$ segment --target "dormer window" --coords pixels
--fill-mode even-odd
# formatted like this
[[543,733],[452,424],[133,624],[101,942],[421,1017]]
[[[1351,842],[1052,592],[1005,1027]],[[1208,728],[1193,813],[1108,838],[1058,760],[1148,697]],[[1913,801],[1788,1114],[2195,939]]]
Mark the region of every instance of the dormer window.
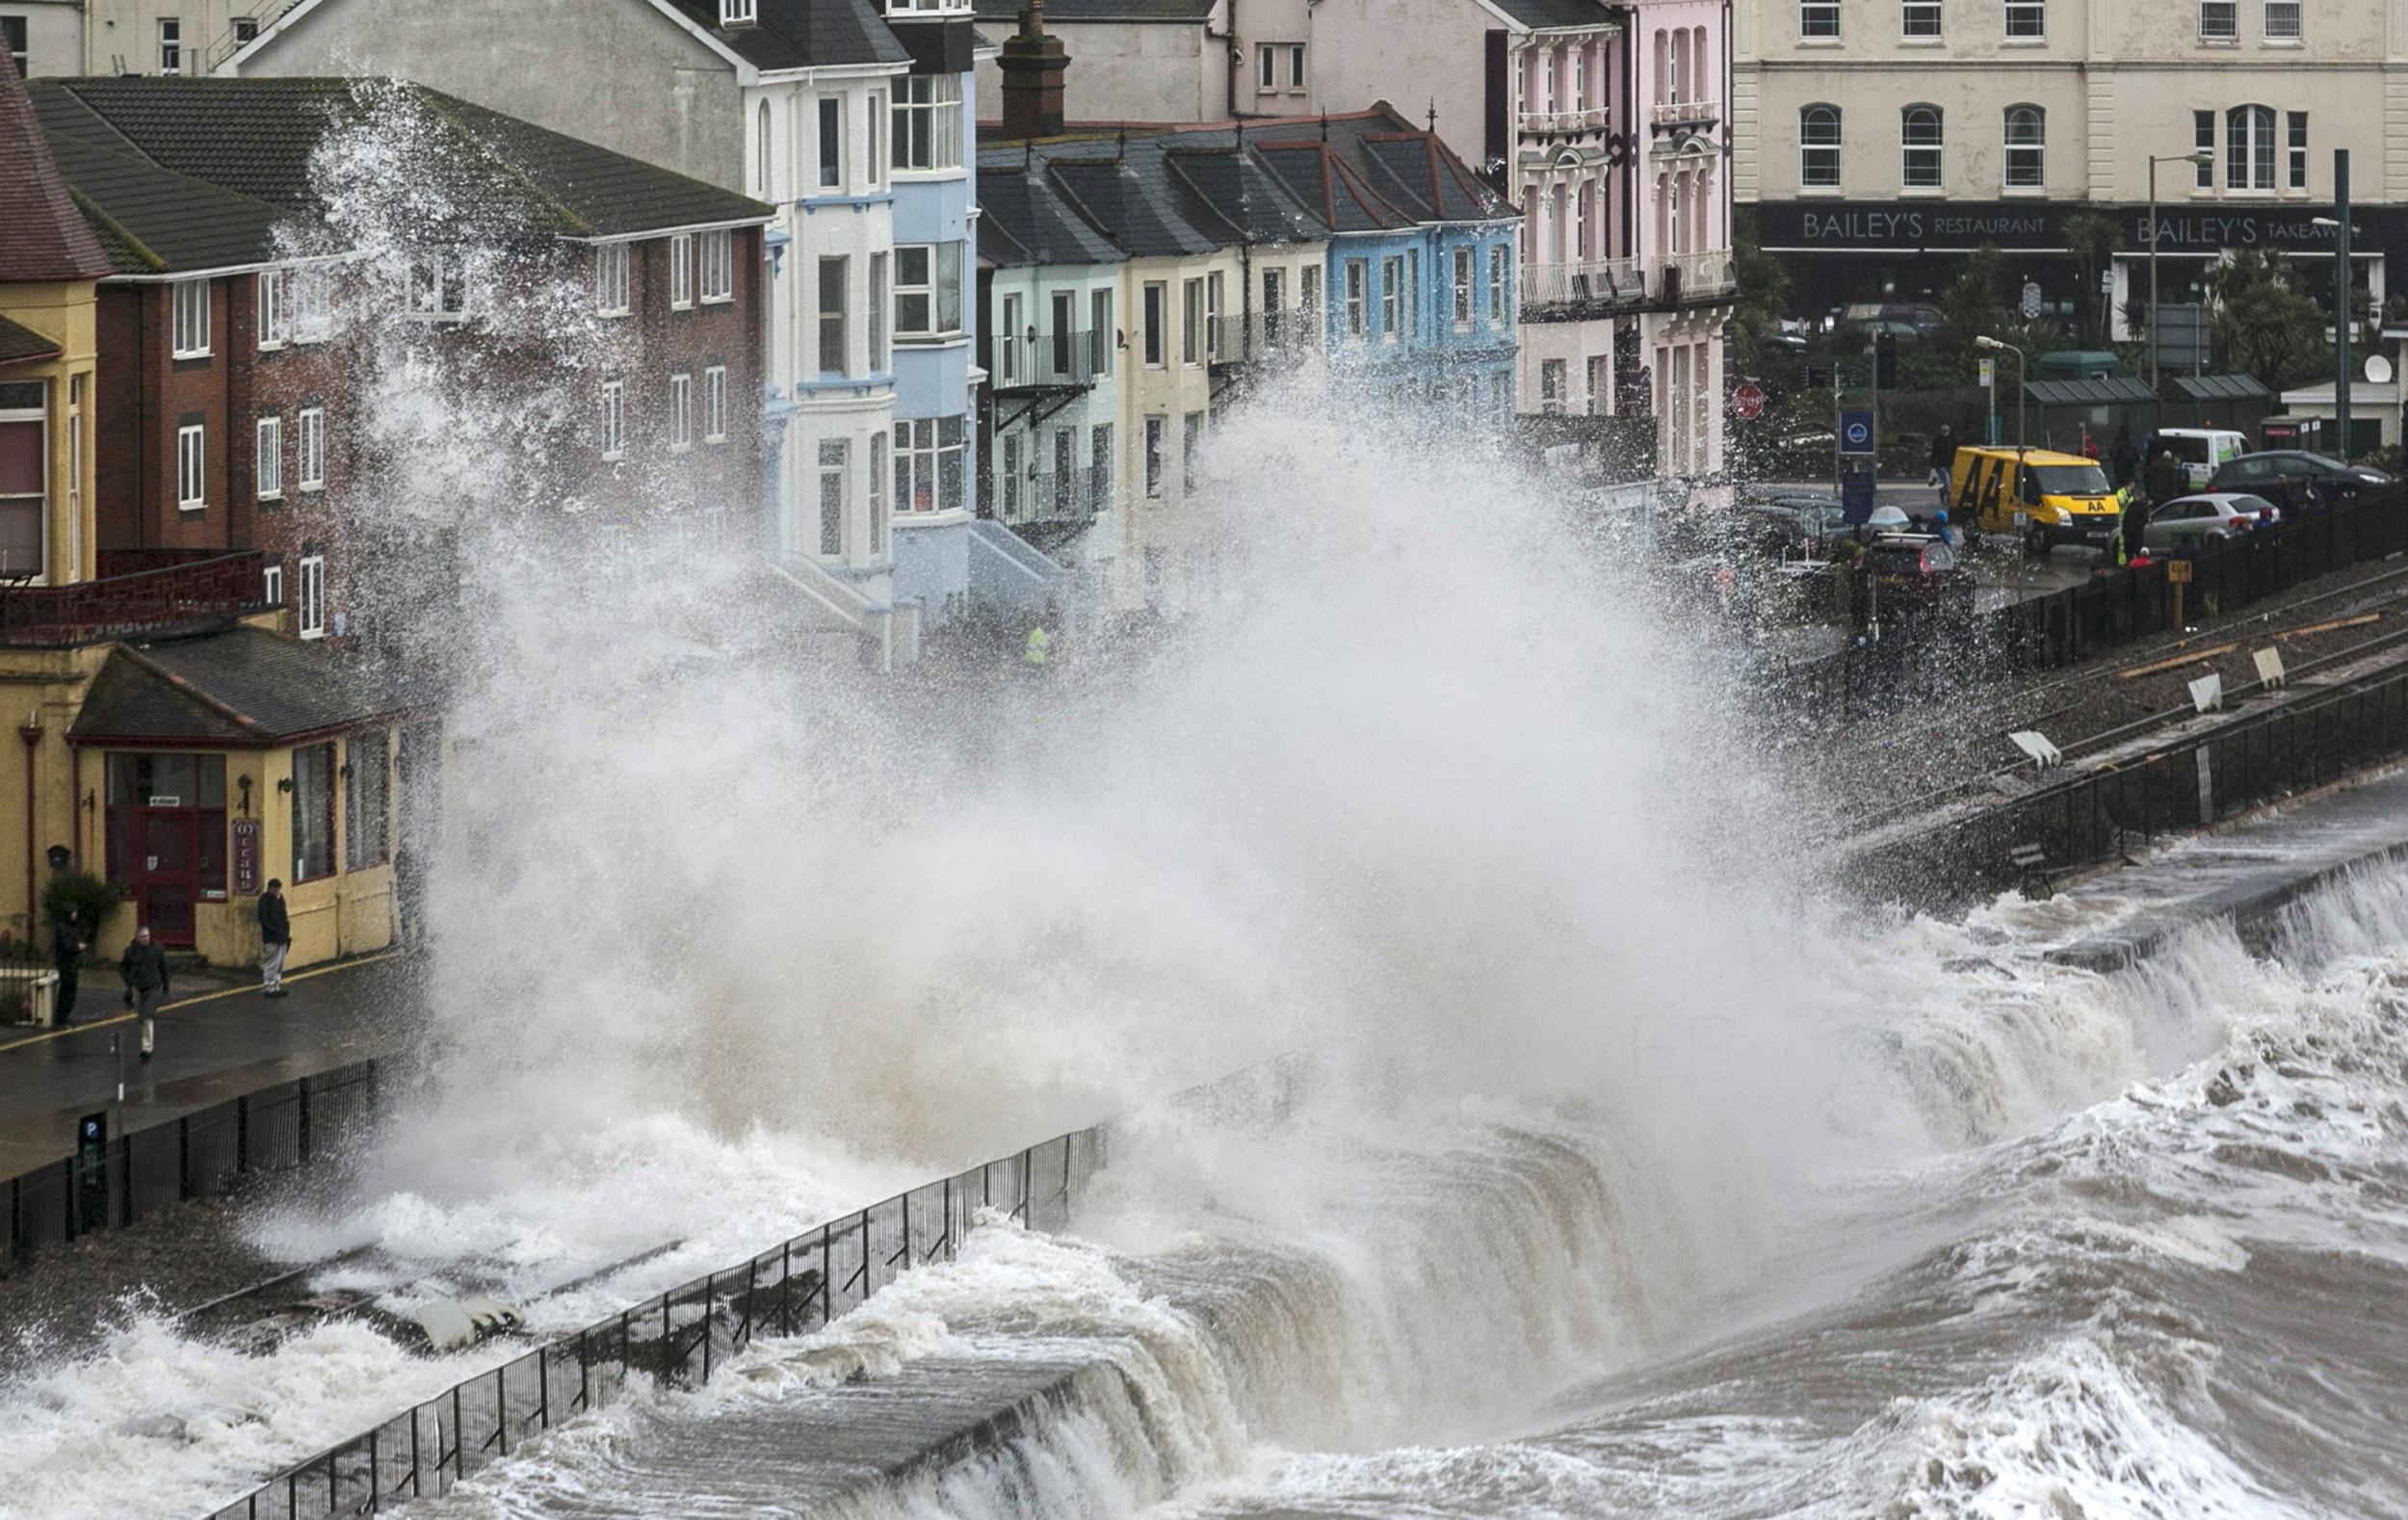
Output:
[[757,0],[720,0],[720,23],[722,27],[746,26],[754,24],[757,19]]

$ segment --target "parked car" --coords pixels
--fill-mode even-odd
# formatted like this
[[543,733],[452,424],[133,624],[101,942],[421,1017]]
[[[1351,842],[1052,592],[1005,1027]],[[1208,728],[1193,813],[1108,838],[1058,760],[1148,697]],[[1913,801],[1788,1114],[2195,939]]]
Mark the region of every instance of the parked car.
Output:
[[1829,544],[1847,533],[1845,512],[1838,498],[1827,493],[1785,493],[1741,506],[1739,511],[1745,525],[1747,542],[1770,559],[1796,556],[1819,559],[1825,557]]
[[1951,547],[1930,534],[1892,533],[1875,536],[1866,546],[1866,569],[1877,585],[1880,597],[1894,605],[1903,603],[1928,606],[1960,597],[1971,600],[1976,577],[1960,563]]
[[2144,479],[2148,462],[2157,459],[2161,453],[2171,453],[2182,468],[2189,490],[2196,492],[2207,490],[2217,468],[2247,453],[2247,441],[2241,432],[2226,430],[2166,428],[2151,435],[2140,455]]
[[2277,511],[2268,500],[2249,493],[2217,492],[2184,496],[2153,510],[2143,530],[2142,545],[2152,551],[2165,551],[2212,538],[2237,539],[2259,529],[2261,515]]
[[2344,463],[2309,451],[2284,450],[2244,455],[2218,467],[2210,483],[2211,492],[2241,492],[2264,497],[2288,511],[2331,504],[2355,498],[2362,490],[2392,485],[2395,479],[2384,471]]

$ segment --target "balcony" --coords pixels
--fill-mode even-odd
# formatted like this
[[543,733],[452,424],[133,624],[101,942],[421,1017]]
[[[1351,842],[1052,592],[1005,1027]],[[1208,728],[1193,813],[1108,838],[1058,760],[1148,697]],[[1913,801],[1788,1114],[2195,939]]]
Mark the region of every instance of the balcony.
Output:
[[159,550],[100,553],[101,579],[56,587],[0,586],[0,645],[63,647],[103,642],[215,617],[229,616],[267,608],[263,572],[266,558],[258,552],[201,555]]
[[1661,103],[1652,108],[1651,122],[1657,128],[1702,127],[1714,124],[1720,119],[1720,102],[1708,100]]
[[1112,374],[1112,332],[1073,331],[1041,334],[1032,331],[1017,337],[995,337],[990,369],[992,388],[996,394],[1028,394],[1055,390],[1090,388],[1098,378]]
[[1296,307],[1273,311],[1223,316],[1208,319],[1207,349],[1208,362],[1215,367],[1256,363],[1268,367],[1297,365],[1320,348],[1317,314]]
[[1646,296],[1644,282],[1637,260],[1619,260],[1530,264],[1520,267],[1520,306],[1526,316],[1557,308],[1595,309],[1638,305]]
[[1657,300],[1664,305],[1711,301],[1726,298],[1736,289],[1735,263],[1728,249],[1693,253],[1663,255],[1655,261],[1657,269]]
[[1608,125],[1609,110],[1602,106],[1584,110],[1548,112],[1525,111],[1518,114],[1517,124],[1522,135],[1539,136],[1564,135],[1602,130]]
[[1086,465],[1067,472],[1026,472],[1017,480],[999,475],[996,486],[996,517],[1013,529],[1047,530],[1054,538],[1062,537],[1092,521],[1096,514],[1112,506],[1112,482],[1110,469]]

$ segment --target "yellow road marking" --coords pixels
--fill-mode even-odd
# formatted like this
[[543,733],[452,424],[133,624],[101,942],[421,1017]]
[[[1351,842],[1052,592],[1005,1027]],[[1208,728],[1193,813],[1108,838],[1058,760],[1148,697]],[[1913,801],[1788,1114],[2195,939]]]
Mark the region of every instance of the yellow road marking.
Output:
[[[87,1033],[133,1021],[137,1015],[129,1011],[99,1020],[58,1029],[0,1044],[0,1053],[74,1035]],[[283,979],[287,983],[392,959],[406,953],[400,949],[392,949],[366,957],[293,973]],[[196,995],[162,1005],[158,1011],[162,1013],[233,996],[261,991],[257,986],[238,986]]]

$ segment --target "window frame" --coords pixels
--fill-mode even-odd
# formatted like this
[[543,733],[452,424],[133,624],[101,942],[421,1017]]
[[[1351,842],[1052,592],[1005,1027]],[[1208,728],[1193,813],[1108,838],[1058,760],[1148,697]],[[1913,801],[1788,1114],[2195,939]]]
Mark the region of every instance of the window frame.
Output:
[[455,252],[439,251],[414,255],[410,258],[404,314],[410,320],[424,322],[460,322],[466,320],[468,276],[463,260]]
[[2217,169],[2222,157],[2219,127],[2216,111],[2209,110],[2193,110],[2194,127],[2194,155],[2206,155],[2195,166],[2193,189],[2213,191],[2217,182]]
[[1269,42],[1257,43],[1257,92],[1269,92],[1275,90],[1277,74],[1277,44]]
[[[894,246],[893,281],[894,301],[893,342],[903,344],[950,342],[963,336],[965,305],[962,276],[964,244],[957,241],[928,243],[899,243]],[[926,301],[928,327],[914,327],[904,321],[905,300]],[[924,254],[927,261],[927,281],[907,280],[904,274],[907,254]]]
[[815,261],[814,316],[814,372],[821,377],[844,378],[851,375],[850,322],[851,295],[851,256],[843,254],[821,254]]
[[[2004,111],[2002,128],[2002,185],[2008,189],[2044,189],[2046,162],[2046,111],[2034,103],[2022,102],[2007,106]],[[2029,141],[2019,142],[2017,136],[2018,116],[2028,116],[2037,129]],[[2026,167],[2019,169],[2019,157],[2028,162]]]
[[[958,415],[895,419],[894,470],[894,514],[898,517],[925,517],[961,509],[964,505],[968,430],[962,417]],[[923,484],[929,505],[916,506]]]
[[[2046,0],[2004,0],[2004,39],[2014,42],[2045,41],[2047,36]],[[2019,21],[2025,23],[2019,30]]]
[[1489,248],[1490,303],[1490,321],[1492,328],[1502,331],[1512,325],[1511,296],[1508,277],[1509,245],[1496,242]]
[[170,285],[171,322],[171,359],[180,360],[209,357],[212,352],[212,281],[203,277],[173,281]]
[[1144,494],[1148,500],[1164,500],[1166,481],[1167,414],[1149,414],[1143,418],[1144,442]]
[[[2299,0],[2262,0],[2262,37],[2265,41],[2277,43],[2296,43],[2304,40],[2304,8]],[[2288,16],[2288,23],[2278,29],[2277,11]]]
[[1473,330],[1476,319],[1476,301],[1474,289],[1477,278],[1477,263],[1474,248],[1459,245],[1452,250],[1452,325],[1454,331],[1463,332]]
[[897,78],[888,100],[890,163],[894,173],[951,173],[961,169],[961,114],[963,103],[959,76],[949,73],[929,74],[911,73]]
[[1383,343],[1393,344],[1400,341],[1404,276],[1404,261],[1402,255],[1385,255],[1381,261],[1381,280],[1379,301],[1380,333]]
[[156,32],[160,73],[164,76],[180,76],[183,71],[184,48],[181,32],[181,18],[177,16],[163,16],[158,19]]
[[314,494],[324,490],[326,484],[326,439],[325,409],[322,405],[300,408],[296,415],[296,485],[303,494]]
[[600,437],[601,457],[607,462],[623,459],[626,451],[625,383],[623,379],[610,378],[601,382],[599,396],[601,418]]
[[2303,192],[2309,188],[2312,160],[2309,134],[2309,112],[2293,110],[2286,112],[2284,123],[2286,160],[2285,188]]
[[669,377],[669,421],[668,449],[673,454],[685,454],[694,447],[694,392],[693,376],[690,371],[675,371]]
[[1368,258],[1348,258],[1343,265],[1344,293],[1343,300],[1345,336],[1359,342],[1367,340],[1369,334],[1370,267]]
[[733,267],[733,233],[731,229],[718,228],[698,234],[697,296],[700,305],[729,304],[734,299]]
[[[1925,102],[1917,102],[1901,107],[1899,116],[1900,187],[1906,190],[1945,190],[1945,117],[1941,107]],[[1928,142],[1918,141],[1910,135],[1920,117],[1927,120],[1932,135]],[[1917,178],[1919,156],[1926,157],[1928,178]]]
[[841,93],[829,93],[819,96],[815,133],[818,165],[816,188],[823,192],[843,193],[846,183],[844,142],[845,102]]
[[[1837,190],[1842,188],[1845,114],[1840,106],[1826,102],[1812,102],[1799,109],[1799,184],[1801,189]],[[1829,129],[1828,141],[1810,136],[1810,127],[1819,127],[1823,118],[1827,118]],[[1827,178],[1818,173],[1818,155],[1827,155],[1828,167]]]
[[199,511],[206,508],[206,424],[185,424],[179,426],[177,435],[178,509],[182,511]]
[[286,269],[277,267],[259,271],[255,278],[255,301],[257,309],[257,347],[262,353],[282,350],[291,341],[292,328],[291,312],[286,294]]
[[[314,745],[297,747],[291,751],[290,844],[294,856],[293,884],[332,878],[337,874],[341,859],[336,837],[336,775],[335,744],[330,740]],[[314,844],[324,847],[323,867],[312,871]],[[303,755],[314,757],[306,768],[303,763]],[[304,826],[313,817],[317,827]],[[323,636],[323,616],[318,636]]]
[[2240,0],[2200,0],[2198,14],[2198,39],[2204,43],[2238,43],[2239,36],[2238,20]]
[[296,564],[297,596],[296,609],[296,632],[301,639],[313,640],[325,637],[327,629],[325,588],[325,558],[323,554],[303,555]]
[[703,439],[706,444],[723,444],[729,441],[727,397],[727,366],[723,365],[707,365],[704,370],[703,402]]
[[842,436],[819,438],[815,453],[815,472],[820,528],[819,555],[824,558],[843,559],[846,554],[850,494],[850,440]]
[[1308,73],[1308,44],[1300,42],[1285,43],[1288,66],[1288,82],[1286,88],[1293,92],[1302,92],[1307,89]]
[[1838,41],[1843,38],[1840,0],[1799,0],[1798,16],[1798,38],[1799,41],[1818,42]]
[[2262,194],[2274,192],[2278,184],[2277,154],[2282,149],[2276,136],[2280,118],[2270,106],[2245,102],[2227,109],[2225,123],[2225,190],[2232,193]]
[[692,309],[694,304],[695,270],[695,238],[691,232],[672,235],[668,240],[670,263],[669,279],[669,304],[672,311]]
[[[343,856],[346,871],[362,871],[385,864],[390,859],[393,742],[390,730],[382,727],[356,731],[344,737],[343,762],[340,773],[343,783]],[[362,756],[363,742],[374,740],[374,754]]]
[[1911,41],[1929,41],[1942,39],[1944,36],[1943,0],[1900,0],[1900,39]]
[[1189,410],[1182,415],[1182,499],[1197,490],[1201,442],[1205,431],[1206,413],[1201,410]]
[[282,439],[282,417],[280,413],[268,413],[255,418],[253,473],[256,499],[270,502],[280,501],[283,496]]
[[1168,283],[1165,281],[1145,281],[1142,287],[1141,363],[1143,368],[1157,370],[1168,368],[1167,319]]
[[1199,275],[1182,278],[1181,351],[1183,368],[1199,368],[1205,360],[1204,340],[1205,282]]
[[595,251],[595,308],[597,315],[610,318],[624,318],[632,313],[631,269],[630,247],[623,241],[597,245]]

